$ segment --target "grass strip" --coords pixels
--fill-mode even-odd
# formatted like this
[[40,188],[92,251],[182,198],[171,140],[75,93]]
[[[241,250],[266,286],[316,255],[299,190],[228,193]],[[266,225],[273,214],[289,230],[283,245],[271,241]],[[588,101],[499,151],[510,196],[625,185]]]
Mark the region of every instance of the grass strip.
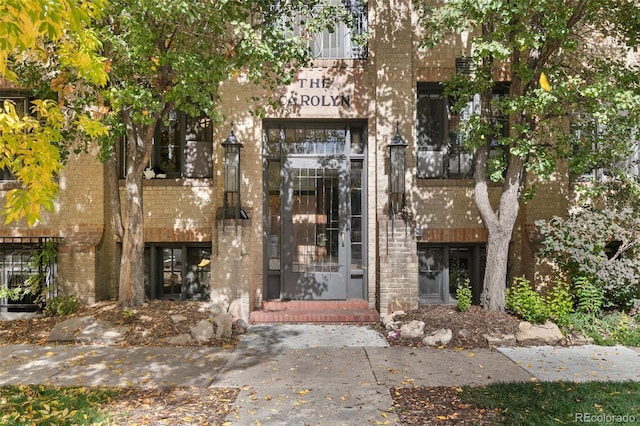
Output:
[[501,423],[509,425],[530,425],[534,426],[585,423],[604,425],[611,424],[640,424],[640,382],[588,382],[584,383],[562,382],[529,382],[527,383],[501,383],[480,387],[464,387],[460,396],[463,401],[481,408],[500,411],[502,418]]
[[0,424],[16,426],[37,424],[39,426],[91,425],[100,424],[107,420],[107,416],[102,408],[113,400],[118,394],[118,390],[80,387],[56,387],[41,385],[13,385],[0,387]]

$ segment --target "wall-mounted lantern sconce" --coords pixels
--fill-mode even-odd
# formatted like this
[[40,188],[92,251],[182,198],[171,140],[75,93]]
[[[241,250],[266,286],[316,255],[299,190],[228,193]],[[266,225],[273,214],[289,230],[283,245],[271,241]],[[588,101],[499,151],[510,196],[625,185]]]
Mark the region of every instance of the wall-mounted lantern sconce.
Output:
[[408,212],[406,204],[405,189],[405,172],[406,166],[405,151],[408,145],[401,136],[399,132],[399,121],[396,127],[396,134],[388,146],[389,150],[389,212],[390,220],[399,217],[406,220],[408,217]]
[[224,226],[224,219],[244,219],[246,215],[241,211],[240,190],[241,169],[240,165],[241,151],[242,145],[237,139],[234,132],[234,125],[232,122],[229,136],[221,144],[224,148],[224,188],[223,211],[223,228]]

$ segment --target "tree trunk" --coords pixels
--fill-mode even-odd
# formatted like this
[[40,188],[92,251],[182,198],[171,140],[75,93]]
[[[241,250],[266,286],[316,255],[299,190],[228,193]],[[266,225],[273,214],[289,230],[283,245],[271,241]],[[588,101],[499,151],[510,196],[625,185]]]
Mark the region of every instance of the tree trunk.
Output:
[[108,183],[109,197],[111,213],[111,223],[114,234],[118,240],[122,241],[124,231],[123,227],[121,209],[120,194],[119,190],[118,167],[115,149],[109,157],[106,163],[106,168]]
[[154,124],[140,128],[134,126],[127,111],[123,111],[123,116],[127,129],[127,167],[124,196],[124,218],[122,243],[121,264],[119,287],[119,305],[125,307],[132,307],[141,306],[145,300],[144,277],[144,226],[143,203],[143,172],[150,159]]
[[142,305],[145,299],[144,282],[144,222],[142,201],[142,174],[137,176],[128,174],[126,178],[124,205],[126,218],[122,243],[121,264],[119,295],[119,302],[121,306],[133,307]]
[[519,157],[510,154],[505,182],[503,186],[498,208],[494,211],[490,201],[486,171],[486,163],[489,150],[489,146],[484,146],[478,149],[476,159],[476,170],[475,201],[488,234],[487,257],[483,288],[484,296],[483,305],[486,309],[494,311],[503,311],[505,307],[505,293],[507,281],[507,273],[509,246],[514,226],[519,212],[519,191],[523,175],[523,160]]
[[[511,233],[499,232],[489,233],[487,248],[487,258],[484,278],[483,293],[484,298],[483,303],[484,308],[493,311],[504,311],[505,307],[505,294],[508,262],[509,248]],[[506,229],[501,231],[507,231]]]

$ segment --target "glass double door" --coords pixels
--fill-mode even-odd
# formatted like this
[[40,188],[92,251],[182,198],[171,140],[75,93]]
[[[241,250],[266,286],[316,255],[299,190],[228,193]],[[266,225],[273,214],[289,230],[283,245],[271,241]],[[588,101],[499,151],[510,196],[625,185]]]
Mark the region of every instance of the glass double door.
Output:
[[285,299],[315,299],[334,300],[347,299],[347,291],[350,269],[351,226],[350,219],[350,179],[349,162],[342,156],[312,158],[288,158],[282,172],[282,268],[283,279],[281,297]]

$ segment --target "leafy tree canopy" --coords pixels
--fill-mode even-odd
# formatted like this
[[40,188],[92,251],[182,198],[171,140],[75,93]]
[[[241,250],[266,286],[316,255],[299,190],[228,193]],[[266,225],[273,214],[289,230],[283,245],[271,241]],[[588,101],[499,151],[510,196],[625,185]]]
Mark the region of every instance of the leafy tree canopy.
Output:
[[[628,49],[637,46],[640,10],[636,1],[580,0],[557,2],[547,0],[487,1],[454,0],[441,7],[424,6],[422,25],[429,31],[423,45],[434,46],[452,35],[468,32],[472,41],[469,53],[474,63],[473,78],[455,75],[447,85],[449,91],[460,99],[459,108],[463,108],[472,95],[490,92],[498,74],[495,68],[505,66],[499,77],[511,83],[508,96],[487,101],[484,120],[477,116],[468,123],[466,144],[471,150],[490,143],[508,148],[508,154],[523,158],[527,170],[543,177],[556,170],[557,158],[569,159],[572,172],[579,174],[598,165],[614,165],[627,158],[631,149],[633,127],[640,117],[640,89],[637,64],[627,62]],[[494,156],[489,162],[489,175],[494,180],[503,180],[508,162],[505,157]],[[485,119],[486,117],[511,117],[510,124]],[[502,132],[501,126],[510,125],[509,132]]]
[[[306,38],[325,25],[327,17],[334,13],[344,13],[344,8],[335,6],[322,9],[322,13],[313,15],[309,13],[318,2],[313,0],[236,2],[232,1],[141,1],[113,0],[102,29],[101,38],[105,40],[105,54],[109,59],[111,84],[105,98],[116,115],[116,121],[121,121],[121,113],[126,110],[135,125],[147,125],[153,123],[171,109],[178,109],[194,116],[202,113],[215,120],[219,120],[218,98],[221,84],[233,77],[244,76],[247,80],[260,86],[272,89],[291,79],[297,69],[309,60]],[[284,37],[285,33],[294,23],[289,16],[310,16],[302,24],[306,30],[303,35]]]
[[108,79],[102,56],[97,53],[101,46],[91,26],[105,4],[103,0],[76,1],[72,0],[5,0],[0,11],[0,77],[4,79],[4,86],[19,89],[36,98],[29,115],[20,115],[12,102],[7,101],[0,105],[0,168],[5,168],[13,174],[20,185],[6,194],[3,212],[7,223],[25,218],[29,225],[33,225],[41,216],[41,209],[54,210],[53,202],[58,190],[57,176],[62,169],[66,154],[76,136],[83,133],[91,136],[104,135],[107,130],[94,119],[85,104],[72,102],[84,85],[104,85]]

